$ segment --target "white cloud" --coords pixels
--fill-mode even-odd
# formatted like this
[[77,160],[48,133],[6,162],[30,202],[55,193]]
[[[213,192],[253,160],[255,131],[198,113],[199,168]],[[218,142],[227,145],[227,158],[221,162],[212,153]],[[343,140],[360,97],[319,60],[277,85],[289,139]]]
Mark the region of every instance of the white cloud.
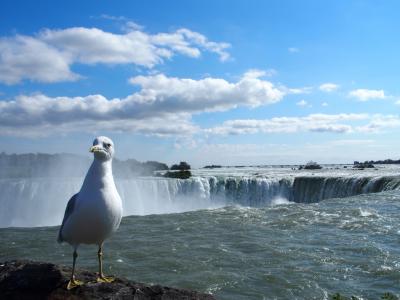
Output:
[[49,123],[43,120],[31,126],[26,125],[16,126],[6,126],[0,125],[1,135],[6,136],[31,137],[44,137],[52,135],[66,135],[72,132],[86,132],[96,134],[107,132],[129,132],[162,137],[192,135],[200,130],[197,126],[192,123],[189,117],[185,115],[178,114],[176,115],[167,115],[162,117],[148,118],[144,120],[124,119],[102,120],[94,120],[82,118],[82,121],[74,121],[56,124]]
[[308,102],[305,100],[303,99],[299,101],[295,104],[298,106],[299,106],[303,107],[308,105]]
[[400,127],[400,117],[397,115],[387,115],[375,114],[375,116],[374,114],[370,123],[366,125],[357,127],[357,130],[361,132],[370,133],[377,133],[387,128],[396,128]]
[[208,51],[215,53],[219,55],[221,61],[227,61],[230,57],[229,53],[225,51],[231,46],[227,43],[218,43],[210,41],[203,35],[199,33],[183,28],[176,31],[177,36],[178,34],[177,41],[181,42],[186,40],[188,44],[190,43]]
[[277,88],[270,82],[256,77],[261,75],[253,71],[245,73],[236,83],[229,82],[223,79],[215,78],[210,77],[198,80],[167,77],[162,74],[151,76],[138,76],[130,79],[130,83],[140,85],[141,89],[140,94],[141,98],[140,102],[155,103],[164,110],[173,112],[182,108],[190,112],[225,110],[233,108],[242,105],[253,107],[275,103],[281,100],[284,96],[284,92]]
[[74,63],[89,64],[133,64],[149,68],[161,63],[177,54],[183,55],[195,58],[200,57],[204,50],[218,55],[221,61],[229,60],[230,56],[227,50],[230,46],[229,44],[210,41],[203,35],[185,28],[178,29],[174,32],[151,34],[145,32],[136,23],[127,23],[126,33],[120,34],[108,32],[95,28],[76,27],[57,30],[46,29],[33,36],[27,36],[19,35],[0,39],[0,81],[9,84],[14,84],[26,79],[44,82],[53,82],[73,80],[79,79],[79,75],[73,73],[70,68]]
[[38,39],[26,36],[17,35],[13,38],[0,38],[0,82],[8,84],[15,84],[23,79],[27,79],[44,82],[71,81],[77,80],[81,77],[70,70],[71,58],[68,54],[60,52],[60,51]]
[[265,70],[255,69],[251,69],[247,71],[246,71],[244,75],[245,77],[250,78],[251,78],[270,77],[276,74],[276,71],[273,69]]
[[129,32],[135,30],[143,30],[144,28],[144,26],[142,26],[132,21],[126,21],[122,27],[122,30],[126,32]]
[[291,94],[310,94],[312,92],[313,88],[314,87],[310,87],[292,88],[288,88],[282,87],[282,89],[284,89],[286,93]]
[[296,47],[289,47],[288,50],[290,53],[296,53],[300,52],[300,49]]
[[20,134],[27,135],[42,134],[48,132],[55,133],[59,131],[65,132],[86,130],[91,132],[98,130],[132,131],[141,133],[161,135],[176,134],[188,134],[196,132],[198,128],[191,123],[191,114],[209,111],[221,111],[240,106],[254,107],[279,102],[285,94],[271,83],[246,73],[236,82],[229,82],[223,79],[215,78],[206,78],[198,80],[169,77],[162,74],[150,76],[138,76],[130,79],[131,84],[139,85],[140,91],[123,98],[108,99],[101,95],[91,95],[83,97],[50,97],[40,94],[28,96],[22,95],[10,101],[0,101],[0,130],[1,134],[16,135]]
[[225,135],[229,134],[233,135],[244,134],[267,133],[279,133],[312,132],[324,132],[347,133],[353,131],[352,125],[340,123],[337,122],[354,121],[366,120],[370,117],[366,114],[312,114],[305,117],[277,117],[269,119],[259,120],[252,119],[242,120],[232,120],[226,121],[220,126],[207,129],[206,132],[213,134],[220,134]]
[[123,16],[115,16],[106,14],[102,14],[99,16],[94,16],[91,18],[98,19],[102,19],[109,20],[117,22],[122,22],[123,24],[122,29],[127,32],[134,30],[142,30],[145,28],[144,27]]
[[323,107],[327,107],[329,104],[326,102],[324,102],[321,104]]
[[332,83],[324,83],[319,86],[319,89],[324,92],[332,92],[338,89],[339,87],[339,85]]
[[150,40],[151,36],[141,31],[134,31],[124,34],[115,34],[103,31],[96,28],[90,28],[76,27],[60,30],[45,30],[40,33],[39,39],[56,48],[61,52],[65,52],[69,54],[73,61],[85,64],[94,64],[98,63],[109,64],[128,64],[130,63],[147,67],[152,67],[160,62],[164,59],[172,56],[172,52],[167,48],[161,49],[152,44]]
[[356,98],[360,101],[367,101],[373,99],[385,99],[385,95],[384,90],[379,90],[361,89],[357,89],[349,92],[349,96],[352,97]]

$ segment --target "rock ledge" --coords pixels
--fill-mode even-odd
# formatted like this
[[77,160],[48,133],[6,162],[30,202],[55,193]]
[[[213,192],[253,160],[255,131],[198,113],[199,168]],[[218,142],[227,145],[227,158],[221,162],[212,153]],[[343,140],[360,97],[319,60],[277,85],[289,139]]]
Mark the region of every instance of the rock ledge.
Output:
[[200,300],[210,300],[215,299],[212,295],[204,294],[189,290],[165,287],[158,285],[151,286],[121,278],[117,278],[113,283],[96,283],[96,273],[77,269],[76,276],[86,284],[70,291],[65,288],[70,276],[71,268],[49,263],[37,262],[21,260],[0,263],[0,298],[9,299],[49,299],[53,300],[70,299],[140,299],[158,299],[167,300],[171,299]]

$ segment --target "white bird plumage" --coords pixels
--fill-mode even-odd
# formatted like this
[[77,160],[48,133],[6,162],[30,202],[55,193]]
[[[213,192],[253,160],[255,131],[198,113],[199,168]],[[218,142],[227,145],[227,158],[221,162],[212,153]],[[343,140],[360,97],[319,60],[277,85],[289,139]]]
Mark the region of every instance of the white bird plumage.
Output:
[[99,136],[94,140],[93,145],[90,150],[94,155],[94,160],[86,175],[85,179],[79,193],[75,194],[69,201],[67,205],[63,221],[59,231],[58,242],[66,241],[74,247],[73,264],[71,279],[68,285],[69,289],[81,284],[74,276],[78,244],[97,244],[99,247],[98,255],[99,263],[99,281],[104,282],[110,282],[112,279],[105,277],[102,271],[102,250],[103,242],[114,232],[118,229],[122,216],[122,203],[114,182],[112,171],[112,160],[114,153],[114,145],[110,138]]

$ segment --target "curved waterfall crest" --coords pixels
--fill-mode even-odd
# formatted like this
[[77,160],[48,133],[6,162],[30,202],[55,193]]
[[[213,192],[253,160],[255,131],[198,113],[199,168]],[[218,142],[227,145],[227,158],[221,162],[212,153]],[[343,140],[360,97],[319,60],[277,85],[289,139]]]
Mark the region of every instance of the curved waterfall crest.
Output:
[[[366,193],[372,193],[400,189],[400,176],[372,176],[368,177],[352,176],[296,176],[277,177],[259,176],[195,176],[186,180],[157,177],[136,177],[116,180],[117,188],[123,200],[125,215],[140,215],[181,212],[200,209],[216,208],[228,205],[261,206],[273,204],[276,199],[284,199],[295,202],[304,203],[310,203],[332,198],[341,198]],[[0,204],[2,208],[0,212],[0,227],[17,226],[38,226],[57,225],[62,216],[65,205],[71,195],[77,191],[82,183],[82,179],[76,177],[59,179],[46,177],[39,178],[6,178],[0,179]]]

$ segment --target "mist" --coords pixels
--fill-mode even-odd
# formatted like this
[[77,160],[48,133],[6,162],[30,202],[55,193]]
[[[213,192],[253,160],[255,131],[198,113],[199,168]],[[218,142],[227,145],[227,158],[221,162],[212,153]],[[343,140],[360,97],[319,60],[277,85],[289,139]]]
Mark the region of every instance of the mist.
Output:
[[[18,155],[1,153],[0,158],[0,204],[2,208],[0,212],[0,227],[26,227],[59,225],[61,223],[68,200],[79,191],[92,159],[70,154],[24,154]],[[150,176],[158,169],[167,168],[164,164],[150,161],[143,163],[131,159],[126,161],[114,160],[113,165],[114,180],[123,202],[124,215],[142,215],[168,213],[175,213],[204,208],[208,208],[220,206],[219,201],[211,201],[207,190],[204,186],[208,184],[207,180],[200,179],[188,181],[175,180]]]

